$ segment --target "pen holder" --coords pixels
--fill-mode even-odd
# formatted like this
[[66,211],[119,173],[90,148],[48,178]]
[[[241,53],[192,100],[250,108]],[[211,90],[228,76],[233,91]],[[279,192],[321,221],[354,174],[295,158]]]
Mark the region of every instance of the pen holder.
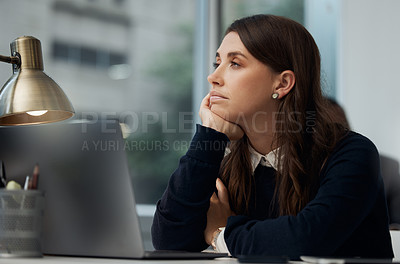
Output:
[[44,209],[44,195],[43,191],[35,190],[0,190],[0,257],[42,257],[41,244],[42,221]]

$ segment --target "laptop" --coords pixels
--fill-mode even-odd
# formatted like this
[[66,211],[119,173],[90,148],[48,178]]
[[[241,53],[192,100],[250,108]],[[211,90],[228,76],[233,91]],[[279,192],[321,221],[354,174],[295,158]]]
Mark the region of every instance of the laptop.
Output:
[[38,189],[45,191],[45,206],[43,223],[42,246],[42,253],[50,255],[100,257],[141,259],[145,258],[160,259],[210,259],[228,255],[210,252],[194,252],[156,251],[148,252],[144,250],[139,218],[137,214],[133,190],[130,177],[124,143],[119,123],[112,120],[107,120],[92,122],[75,120],[66,122],[42,125],[7,127],[0,127],[0,160],[4,161],[7,176],[7,180],[15,180],[23,186],[26,176],[31,175],[35,164],[39,164],[40,172]]

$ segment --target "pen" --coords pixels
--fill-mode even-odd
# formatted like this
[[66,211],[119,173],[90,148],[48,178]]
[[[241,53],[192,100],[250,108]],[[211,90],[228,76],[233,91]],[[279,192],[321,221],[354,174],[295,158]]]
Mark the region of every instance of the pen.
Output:
[[24,190],[28,190],[30,186],[29,186],[31,181],[30,178],[29,174],[27,177],[26,175],[26,179],[24,185]]
[[4,163],[1,159],[0,177],[0,188],[2,188],[6,187],[7,183],[6,180],[6,176]]
[[37,163],[34,168],[33,173],[32,184],[31,189],[37,189],[38,185],[39,175],[39,166]]

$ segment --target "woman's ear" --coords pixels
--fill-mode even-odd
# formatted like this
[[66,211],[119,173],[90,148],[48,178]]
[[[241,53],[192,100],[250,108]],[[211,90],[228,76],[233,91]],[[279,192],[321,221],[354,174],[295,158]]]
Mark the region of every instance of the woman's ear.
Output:
[[277,99],[281,99],[289,93],[294,86],[295,84],[295,76],[294,72],[290,70],[285,70],[287,71],[284,71],[277,76],[278,80],[277,85],[274,90],[274,93],[280,94],[279,95]]

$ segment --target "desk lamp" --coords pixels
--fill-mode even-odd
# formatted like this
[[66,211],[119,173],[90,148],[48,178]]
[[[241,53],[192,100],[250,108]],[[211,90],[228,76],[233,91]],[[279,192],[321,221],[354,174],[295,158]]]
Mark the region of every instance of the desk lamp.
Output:
[[57,83],[44,73],[41,45],[39,40],[30,36],[24,36],[16,39],[10,44],[11,50],[11,56],[0,56],[0,61],[11,63],[12,65],[13,74],[0,90],[0,125],[23,125],[47,123],[59,121],[67,119],[74,115],[74,110],[69,100]]

